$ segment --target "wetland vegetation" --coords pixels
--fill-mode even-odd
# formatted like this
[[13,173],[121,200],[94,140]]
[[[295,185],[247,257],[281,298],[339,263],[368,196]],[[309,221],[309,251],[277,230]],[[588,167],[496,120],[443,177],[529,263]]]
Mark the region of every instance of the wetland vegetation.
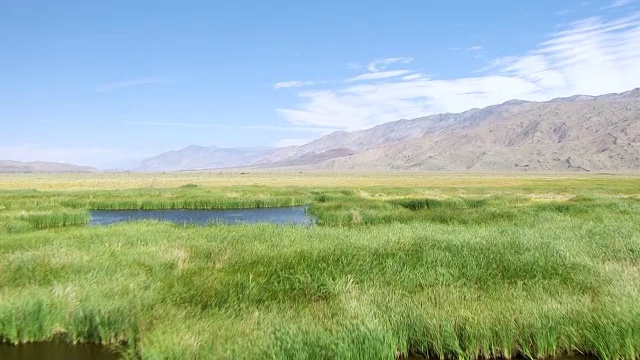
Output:
[[[390,359],[413,352],[439,358],[479,358],[546,357],[585,353],[605,359],[636,359],[640,350],[640,176],[537,176],[382,174],[196,174],[11,175],[0,180],[0,339],[10,343],[52,340],[121,344],[124,358],[161,359],[331,359],[335,358]],[[308,227],[268,224],[210,225],[200,226],[144,221],[87,228],[90,209],[234,209],[306,205],[320,226]]]

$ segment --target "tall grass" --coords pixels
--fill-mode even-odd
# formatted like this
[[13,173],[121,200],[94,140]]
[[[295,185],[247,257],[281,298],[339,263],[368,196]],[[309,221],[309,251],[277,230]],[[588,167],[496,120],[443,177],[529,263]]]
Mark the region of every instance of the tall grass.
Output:
[[41,229],[70,226],[81,226],[87,224],[90,219],[88,212],[81,209],[71,209],[58,206],[50,206],[46,207],[32,207],[19,210],[0,210],[0,227],[11,233],[16,233],[25,232],[32,229]]
[[[270,188],[257,186],[220,189],[197,187],[119,191],[0,192],[0,223],[13,225],[0,230],[0,338],[11,343],[51,339],[132,344],[127,356],[145,359],[393,359],[410,351],[444,359],[509,358],[520,356],[540,358],[570,354],[592,354],[604,359],[636,359],[640,350],[640,203],[639,199],[594,193],[557,199],[541,199],[514,192],[438,198],[417,189]],[[56,213],[80,219],[91,204],[119,208],[123,204],[163,206],[209,196],[229,202],[211,203],[226,207],[273,197],[308,204],[322,226],[234,225],[184,226],[148,221],[100,227],[47,227],[66,221]]]
[[[0,306],[0,333],[11,342],[41,339],[63,329],[70,340],[114,341],[119,340],[139,341],[142,358],[394,358],[396,351],[416,350],[439,357],[512,357],[519,353],[540,357],[573,352],[593,353],[605,358],[632,358],[640,345],[637,340],[640,329],[637,278],[632,269],[640,264],[640,257],[628,251],[638,246],[638,226],[625,227],[612,245],[601,237],[625,223],[618,220],[605,227],[559,214],[545,213],[545,225],[476,227],[472,230],[440,224],[383,225],[376,228],[303,228],[272,226],[214,226],[202,228],[149,223],[71,230],[51,244],[46,241],[52,234],[41,232],[17,236],[2,246],[5,267],[0,278],[3,300]],[[564,238],[552,238],[558,230]]]
[[111,210],[140,209],[221,209],[275,207],[302,205],[308,201],[309,196],[306,191],[291,189],[271,189],[260,186],[228,188],[223,189],[192,187],[186,187],[159,189],[114,190],[88,191],[56,191],[46,192],[27,190],[8,190],[0,191],[0,206],[7,209],[34,207],[60,206],[78,209]]
[[418,198],[405,197],[397,199],[384,200],[360,197],[356,194],[347,195],[339,194],[323,193],[315,196],[309,207],[311,213],[318,218],[318,224],[328,226],[349,226],[376,225],[394,223],[409,223],[418,221],[451,224],[492,224],[506,221],[525,224],[531,217],[543,212],[562,213],[578,216],[587,216],[592,215],[595,220],[607,209],[627,214],[635,212],[638,200],[633,198],[588,197],[580,196],[563,201],[550,201],[542,202],[520,196],[494,196],[438,199],[417,197]]
[[97,191],[56,191],[10,190],[0,191],[0,229],[14,234],[34,229],[84,225],[89,222],[90,218],[87,210],[133,210],[144,209],[153,210],[176,209],[241,209],[296,206],[307,204],[312,195],[309,191],[290,189],[273,189],[260,186],[219,189],[203,188],[189,184],[180,188]]
[[33,228],[40,229],[69,226],[74,226],[85,225],[90,219],[87,211],[66,209],[62,210],[54,209],[42,212],[29,212],[18,216],[19,219],[23,220],[32,226]]

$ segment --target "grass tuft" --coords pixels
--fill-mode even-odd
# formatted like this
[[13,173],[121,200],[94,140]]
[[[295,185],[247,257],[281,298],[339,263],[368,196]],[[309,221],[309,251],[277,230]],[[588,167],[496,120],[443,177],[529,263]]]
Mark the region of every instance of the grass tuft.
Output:
[[[123,352],[127,358],[156,359],[268,358],[273,359],[395,359],[398,354],[420,353],[438,359],[515,358],[545,358],[571,354],[591,354],[603,359],[637,359],[640,348],[640,202],[629,185],[634,179],[612,179],[610,187],[596,178],[556,180],[552,185],[563,193],[549,193],[546,179],[503,179],[492,187],[486,182],[475,188],[432,185],[419,178],[408,178],[412,186],[322,187],[270,187],[257,185],[116,190],[0,190],[0,339],[11,343],[53,340],[130,344]],[[226,208],[301,205],[306,204],[320,226],[305,227],[264,224],[185,226],[153,221],[117,224],[105,227],[83,227],[88,209]],[[206,178],[180,179],[180,185],[191,181],[206,184]]]

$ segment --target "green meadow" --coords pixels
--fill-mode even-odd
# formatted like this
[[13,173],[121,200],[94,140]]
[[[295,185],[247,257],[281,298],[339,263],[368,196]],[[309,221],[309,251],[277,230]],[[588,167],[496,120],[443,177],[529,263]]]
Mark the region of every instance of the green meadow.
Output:
[[[23,175],[6,177],[0,181],[0,341],[15,343],[49,340],[104,343],[128,359],[394,359],[412,354],[441,359],[540,358],[585,354],[605,359],[637,359],[640,355],[640,177],[631,175],[501,176],[440,175],[248,174],[188,174],[107,175],[57,176]],[[292,206],[305,204],[318,223],[309,227],[271,224],[193,226],[151,221],[88,227],[90,209],[227,209]]]

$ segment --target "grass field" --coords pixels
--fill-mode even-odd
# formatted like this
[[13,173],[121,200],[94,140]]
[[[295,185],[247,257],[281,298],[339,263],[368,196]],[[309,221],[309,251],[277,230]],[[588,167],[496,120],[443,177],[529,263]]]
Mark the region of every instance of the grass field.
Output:
[[[149,359],[390,359],[412,351],[440,358],[548,357],[569,354],[592,354],[604,359],[636,359],[640,351],[640,177],[616,175],[489,175],[234,173],[5,175],[0,179],[0,338],[11,343],[52,339],[109,343],[126,342],[125,357]],[[246,225],[184,226],[150,221],[87,228],[88,209],[140,209],[269,207],[308,204],[319,226]]]

